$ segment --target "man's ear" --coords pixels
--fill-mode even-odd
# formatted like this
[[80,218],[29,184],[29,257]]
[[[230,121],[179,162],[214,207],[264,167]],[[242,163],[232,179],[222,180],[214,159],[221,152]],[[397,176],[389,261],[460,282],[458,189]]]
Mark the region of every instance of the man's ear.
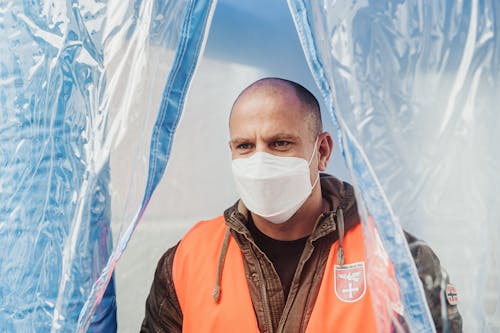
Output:
[[333,151],[333,140],[331,136],[328,132],[324,132],[319,135],[318,142],[319,158],[318,163],[318,167],[320,171],[325,171],[327,167],[328,162]]

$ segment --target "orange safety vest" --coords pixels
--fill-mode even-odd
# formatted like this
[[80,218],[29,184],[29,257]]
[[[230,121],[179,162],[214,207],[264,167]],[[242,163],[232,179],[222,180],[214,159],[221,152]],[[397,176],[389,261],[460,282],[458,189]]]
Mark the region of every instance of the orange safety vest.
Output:
[[[217,303],[212,296],[220,253],[226,229],[224,216],[212,220],[200,222],[187,233],[180,243],[175,254],[173,266],[173,281],[183,315],[183,332],[195,333],[220,332],[254,333],[259,331],[252,303],[240,249],[232,236],[229,241],[221,282],[222,289],[220,299]],[[337,242],[332,245],[316,302],[306,329],[306,333],[329,332],[377,332],[376,321],[378,316],[374,313],[371,297],[371,293],[366,280],[366,263],[361,223],[357,225],[345,233],[343,243],[344,253],[344,266],[336,266]],[[386,331],[386,325],[381,331]]]

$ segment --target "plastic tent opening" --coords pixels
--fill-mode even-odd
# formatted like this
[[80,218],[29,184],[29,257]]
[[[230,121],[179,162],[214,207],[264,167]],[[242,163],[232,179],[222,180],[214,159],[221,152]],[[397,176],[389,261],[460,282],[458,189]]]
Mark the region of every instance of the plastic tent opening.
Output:
[[[116,292],[113,271],[151,200],[152,205],[135,234],[130,250],[148,257],[147,241],[156,237],[159,255],[198,220],[218,215],[236,199],[230,175],[226,122],[231,103],[242,88],[261,76],[283,76],[299,81],[312,90],[322,102],[325,126],[338,137],[336,146],[347,167],[349,176],[336,164],[328,170],[350,180],[356,188],[367,247],[369,283],[397,287],[400,291],[396,301],[382,292],[375,295],[375,306],[391,309],[401,304],[413,332],[428,332],[435,329],[425,301],[425,281],[420,281],[402,231],[408,230],[431,245],[460,292],[459,306],[466,332],[494,332],[500,329],[499,215],[500,156],[498,126],[500,55],[499,7],[494,0],[461,2],[387,1],[288,2],[242,1],[117,1],[30,2],[7,1],[1,2],[0,111],[0,240],[0,330],[8,332],[27,331],[116,331],[116,306],[128,308],[120,299],[136,286],[120,284],[130,272],[144,270],[139,257],[123,258],[127,266],[118,268]],[[394,280],[386,275],[384,260],[391,259],[395,269]],[[128,307],[130,312],[142,312],[144,300],[136,307]],[[370,217],[381,239],[369,230]],[[164,173],[158,194],[151,197]],[[199,60],[206,42],[205,58]],[[380,332],[386,326],[381,317]]]

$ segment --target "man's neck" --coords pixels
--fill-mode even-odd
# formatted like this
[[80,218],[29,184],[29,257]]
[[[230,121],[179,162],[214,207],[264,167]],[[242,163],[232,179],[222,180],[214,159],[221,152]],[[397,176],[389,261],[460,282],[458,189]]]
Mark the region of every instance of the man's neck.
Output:
[[281,224],[274,224],[257,215],[252,212],[252,217],[256,227],[264,234],[276,240],[286,240],[288,241],[303,238],[310,235],[312,232],[317,219],[323,211],[325,211],[329,204],[322,199],[320,186],[316,186],[310,196],[297,212],[287,221]]

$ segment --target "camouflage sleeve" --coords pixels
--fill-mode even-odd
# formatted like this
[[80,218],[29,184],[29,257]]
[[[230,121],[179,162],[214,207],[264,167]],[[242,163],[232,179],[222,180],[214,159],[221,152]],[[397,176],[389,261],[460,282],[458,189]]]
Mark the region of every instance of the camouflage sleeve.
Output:
[[450,284],[448,275],[445,270],[441,267],[439,259],[429,246],[408,233],[406,233],[408,244],[417,268],[420,279],[423,285],[427,301],[437,332],[446,332],[457,333],[462,332],[462,319],[457,307],[456,303],[452,297],[449,301],[445,293],[447,288]]
[[181,333],[183,317],[172,280],[172,271],[173,261],[177,245],[165,252],[159,261],[156,270],[150,293],[146,301],[145,314],[141,329],[141,333]]

